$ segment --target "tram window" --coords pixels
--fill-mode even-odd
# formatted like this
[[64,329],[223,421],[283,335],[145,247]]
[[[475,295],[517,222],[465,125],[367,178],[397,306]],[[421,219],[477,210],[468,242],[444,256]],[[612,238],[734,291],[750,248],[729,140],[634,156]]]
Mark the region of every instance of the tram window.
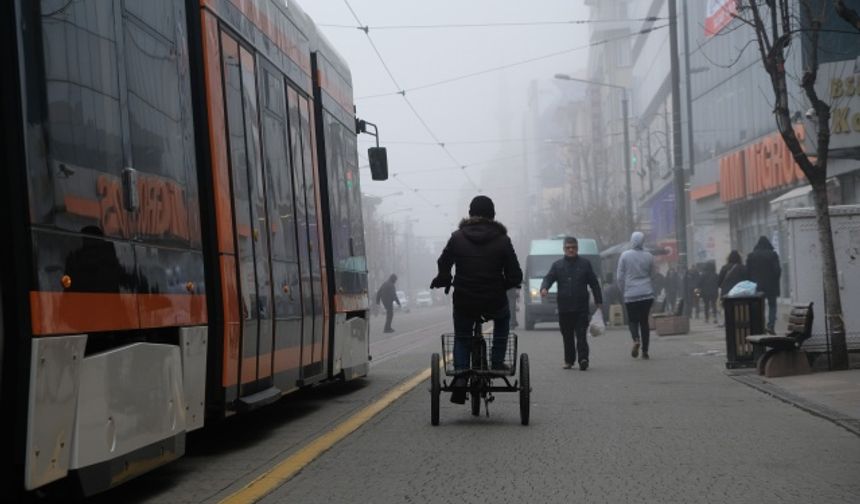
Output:
[[273,237],[272,244],[272,253],[273,259],[287,260],[291,259],[295,260],[297,255],[295,239],[295,217],[293,208],[289,161],[286,150],[286,125],[284,120],[266,111],[264,115],[264,151],[268,176],[269,198],[273,201],[275,214],[272,220],[276,222],[276,232]]
[[[133,167],[139,171],[161,175],[176,181],[185,181],[185,167],[182,124],[183,111],[180,102],[180,84],[177,48],[171,41],[155,34],[134,17],[126,17],[124,42],[125,46],[129,117]],[[155,8],[147,5],[146,10]]]
[[366,278],[362,275],[366,270],[366,264],[361,216],[360,188],[356,158],[356,141],[353,133],[330,114],[326,112],[324,117],[327,152],[327,168],[329,180],[332,244],[334,265],[338,290],[348,293],[362,292],[366,287]]
[[146,0],[145,2],[139,1],[127,1],[123,3],[126,12],[131,14],[142,21],[145,25],[170,41],[175,42],[175,24],[176,14],[174,10],[175,0]]
[[222,50],[224,83],[223,85],[227,116],[228,147],[230,155],[232,191],[236,232],[235,236],[238,256],[240,289],[242,300],[241,310],[243,319],[254,319],[257,311],[251,308],[257,306],[254,264],[255,260],[252,239],[252,229],[248,175],[247,151],[245,140],[245,123],[242,98],[242,82],[239,57],[239,48],[237,42],[226,34],[222,34]]
[[77,172],[78,177],[97,177],[95,173],[78,169],[85,168],[119,175],[123,164],[120,95],[117,77],[117,47],[114,25],[114,3],[106,2],[102,9],[89,9],[83,2],[70,4],[64,14],[42,18],[42,32],[47,113],[45,128],[47,135],[47,151],[53,163],[66,165],[68,173]]

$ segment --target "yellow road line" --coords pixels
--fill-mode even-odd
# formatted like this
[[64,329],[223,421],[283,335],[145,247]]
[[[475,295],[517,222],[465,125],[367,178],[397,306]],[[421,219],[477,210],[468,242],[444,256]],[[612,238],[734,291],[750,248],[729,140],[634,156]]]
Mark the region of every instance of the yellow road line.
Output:
[[222,500],[219,504],[250,504],[258,501],[286,482],[307,465],[338,442],[350,434],[406,393],[430,377],[430,368],[428,368],[386,393],[383,397],[360,411],[330,431],[317,438],[294,454],[285,459],[238,491]]

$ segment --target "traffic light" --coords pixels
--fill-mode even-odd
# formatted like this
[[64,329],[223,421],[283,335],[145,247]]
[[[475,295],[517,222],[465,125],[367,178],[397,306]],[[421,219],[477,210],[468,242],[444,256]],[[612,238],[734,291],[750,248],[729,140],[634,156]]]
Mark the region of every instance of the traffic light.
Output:
[[645,171],[640,161],[640,151],[636,145],[631,145],[631,170],[637,174],[641,177],[645,177]]

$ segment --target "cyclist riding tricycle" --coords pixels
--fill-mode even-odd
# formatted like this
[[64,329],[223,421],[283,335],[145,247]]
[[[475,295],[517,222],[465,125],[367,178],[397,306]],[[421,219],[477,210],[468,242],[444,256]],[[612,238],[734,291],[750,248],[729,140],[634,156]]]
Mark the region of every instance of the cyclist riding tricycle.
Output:
[[[528,354],[519,354],[519,380],[511,380],[517,371],[517,336],[512,334],[502,342],[482,334],[480,321],[475,326],[474,334],[466,339],[462,344],[471,350],[470,367],[460,368],[448,356],[458,337],[454,334],[442,334],[442,357],[445,376],[453,377],[451,383],[441,379],[440,353],[433,353],[431,357],[431,425],[438,425],[440,412],[440,392],[452,392],[452,402],[463,403],[467,392],[471,397],[471,411],[474,416],[480,415],[481,400],[484,402],[486,415],[489,416],[489,405],[494,399],[493,392],[519,392],[520,417],[522,425],[528,425],[530,412],[530,383]],[[487,349],[490,342],[495,350],[501,343],[505,357],[488,366]],[[494,383],[494,380],[501,380],[503,384]],[[463,400],[456,400],[459,395]]]
[[[522,424],[528,424],[528,403],[529,397],[528,356],[520,356],[520,380],[511,384],[510,377],[516,373],[516,334],[509,337],[510,313],[506,291],[513,287],[519,288],[522,281],[522,272],[506,228],[494,219],[495,213],[493,201],[485,196],[475,196],[470,205],[468,218],[462,220],[457,230],[453,232],[438,261],[438,273],[431,283],[431,288],[444,288],[446,293],[453,284],[453,311],[454,333],[442,336],[446,375],[453,378],[450,385],[440,379],[439,354],[434,354],[431,360],[431,394],[432,398],[431,419],[434,425],[438,424],[440,391],[451,391],[451,402],[465,404],[467,393],[472,395],[472,414],[479,415],[481,398],[488,406],[494,391],[520,391]],[[492,338],[485,338],[481,332],[481,322],[492,320],[494,325]],[[493,379],[504,380],[505,386],[493,386]],[[492,344],[488,364],[487,340]],[[456,278],[451,275],[451,268],[456,266]],[[453,353],[453,364],[448,356],[449,351]]]

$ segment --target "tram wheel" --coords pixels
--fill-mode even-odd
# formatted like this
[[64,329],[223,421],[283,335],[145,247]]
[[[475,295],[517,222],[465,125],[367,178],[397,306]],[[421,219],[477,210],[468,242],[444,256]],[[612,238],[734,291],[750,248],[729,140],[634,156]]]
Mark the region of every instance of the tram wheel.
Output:
[[519,381],[520,385],[519,395],[520,405],[520,413],[522,425],[529,425],[530,409],[530,387],[529,364],[528,355],[524,353],[520,357],[519,367],[520,377]]
[[430,376],[431,386],[430,390],[431,396],[431,424],[436,427],[439,424],[440,412],[440,397],[441,393],[440,374],[440,357],[438,353],[433,353],[431,357],[431,378]]

